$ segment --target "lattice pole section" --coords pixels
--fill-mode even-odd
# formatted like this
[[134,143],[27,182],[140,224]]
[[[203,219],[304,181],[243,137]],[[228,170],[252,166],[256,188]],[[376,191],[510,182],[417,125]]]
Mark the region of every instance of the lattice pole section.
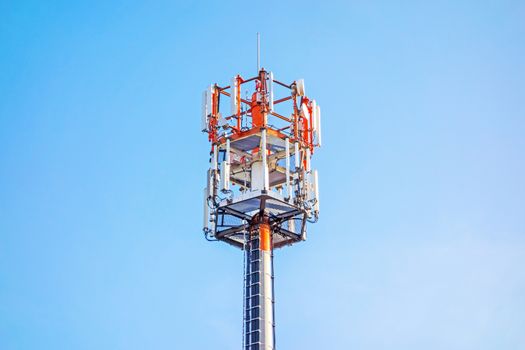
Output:
[[264,220],[262,222],[252,224],[250,228],[250,235],[248,243],[246,244],[245,285],[245,303],[244,318],[245,322],[244,329],[244,350],[273,350],[275,346],[274,303],[273,290],[273,256],[272,237],[270,225]]

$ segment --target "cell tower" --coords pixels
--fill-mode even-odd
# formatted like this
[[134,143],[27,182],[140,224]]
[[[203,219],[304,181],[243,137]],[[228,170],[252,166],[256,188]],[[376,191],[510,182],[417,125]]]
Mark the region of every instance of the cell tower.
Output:
[[[202,131],[206,133],[211,144],[210,167],[207,173],[207,185],[204,191],[204,234],[207,239],[225,242],[244,250],[243,350],[275,350],[273,250],[306,240],[306,222],[317,222],[319,211],[318,178],[317,171],[311,169],[311,158],[316,147],[321,146],[321,113],[317,102],[306,97],[304,81],[300,79],[288,84],[275,79],[273,73],[259,68],[257,76],[245,79],[238,75],[233,78],[229,86],[212,85],[203,92],[202,113]],[[247,90],[243,99],[243,87]]]

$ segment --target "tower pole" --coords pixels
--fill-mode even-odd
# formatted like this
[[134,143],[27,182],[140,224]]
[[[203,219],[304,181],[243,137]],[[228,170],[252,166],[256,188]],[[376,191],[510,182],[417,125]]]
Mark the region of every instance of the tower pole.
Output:
[[245,268],[245,278],[246,284],[245,297],[246,297],[244,314],[245,324],[245,338],[244,350],[271,350],[275,349],[275,341],[274,306],[273,285],[274,281],[273,270],[273,247],[271,227],[266,216],[258,214],[250,224],[250,238],[246,248],[248,250],[246,255],[247,261]]
[[273,285],[274,281],[273,270],[273,258],[272,235],[269,223],[262,223],[259,227],[259,233],[261,241],[262,265],[262,288],[261,302],[263,306],[264,314],[262,321],[262,337],[264,341],[263,347],[260,349],[270,350],[274,350],[274,306]]

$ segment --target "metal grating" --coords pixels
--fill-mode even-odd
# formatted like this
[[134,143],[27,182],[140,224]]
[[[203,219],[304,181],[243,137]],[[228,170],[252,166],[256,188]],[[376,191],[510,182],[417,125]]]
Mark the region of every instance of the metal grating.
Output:
[[226,201],[222,203],[217,210],[215,232],[214,231],[215,238],[224,241],[240,248],[246,243],[243,235],[243,231],[248,228],[249,223],[255,214],[263,212],[269,216],[273,233],[274,247],[278,248],[292,244],[304,240],[306,213],[294,205],[282,200],[273,193],[267,194],[257,194],[253,197],[249,197],[230,203]]

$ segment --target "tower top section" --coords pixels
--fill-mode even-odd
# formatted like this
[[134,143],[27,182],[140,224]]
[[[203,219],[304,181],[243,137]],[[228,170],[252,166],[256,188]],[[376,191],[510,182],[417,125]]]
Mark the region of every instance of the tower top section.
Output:
[[228,86],[211,85],[203,92],[201,130],[207,134],[211,147],[207,186],[205,190],[204,231],[207,238],[222,240],[242,248],[245,242],[244,235],[248,226],[257,218],[263,218],[270,224],[273,234],[273,243],[276,248],[306,239],[306,221],[316,221],[319,213],[318,179],[317,171],[311,169],[311,160],[316,148],[321,146],[321,112],[317,102],[306,95],[304,80],[300,79],[288,84],[275,79],[274,74],[262,68],[257,76],[246,79],[237,74]]
[[[249,133],[265,128],[283,140],[288,137],[291,142],[299,142],[313,152],[315,147],[321,146],[320,119],[320,108],[315,101],[306,96],[304,80],[300,79],[288,84],[275,80],[272,72],[268,72],[263,69],[259,70],[259,75],[245,80],[239,75],[233,78],[230,85],[222,87],[216,84],[212,85],[203,93],[202,116],[202,131],[208,133],[211,144],[224,143],[226,138],[236,139],[241,138]],[[229,102],[229,110],[225,110],[225,102]],[[245,86],[246,91],[243,99],[242,90]],[[251,86],[252,90],[248,90]]]

